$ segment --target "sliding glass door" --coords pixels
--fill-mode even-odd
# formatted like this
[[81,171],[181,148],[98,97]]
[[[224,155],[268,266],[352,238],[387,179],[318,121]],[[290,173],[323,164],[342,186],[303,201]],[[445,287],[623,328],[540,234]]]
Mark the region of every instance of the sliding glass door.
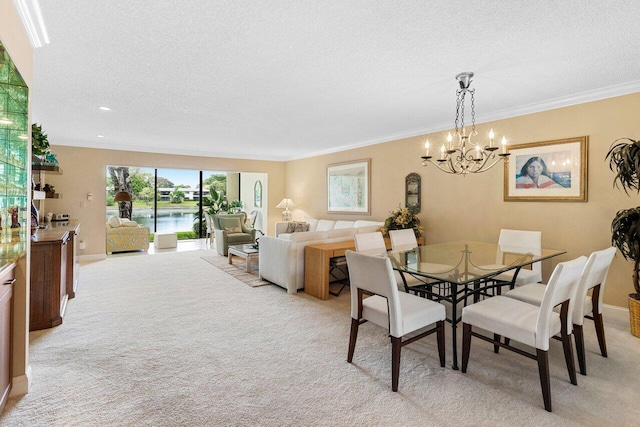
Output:
[[120,191],[125,191],[131,195],[132,202],[120,202],[131,204],[131,219],[142,225],[148,226],[151,232],[177,232],[179,240],[205,237],[206,228],[200,226],[201,210],[200,205],[203,198],[206,206],[212,186],[226,196],[226,172],[203,172],[194,170],[141,168],[125,166],[107,166],[107,195],[106,218],[113,215],[119,216],[118,202],[115,201],[115,194]]

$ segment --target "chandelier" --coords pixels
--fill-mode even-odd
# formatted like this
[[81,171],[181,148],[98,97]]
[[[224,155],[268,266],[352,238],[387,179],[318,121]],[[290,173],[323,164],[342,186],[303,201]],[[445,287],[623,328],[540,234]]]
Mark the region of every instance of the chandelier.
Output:
[[[428,139],[425,144],[426,155],[422,156],[424,167],[428,161],[446,173],[465,175],[469,173],[481,173],[490,169],[502,160],[507,158],[510,154],[506,152],[506,139],[504,135],[501,142],[502,148],[500,153],[495,153],[499,148],[494,142],[494,130],[490,131],[488,144],[483,146],[479,143],[473,144],[470,139],[478,134],[475,129],[475,110],[474,97],[475,89],[469,89],[474,72],[464,72],[456,75],[460,88],[456,92],[457,97],[455,127],[455,135],[458,141],[454,143],[454,137],[449,133],[447,137],[447,142],[441,146],[438,158],[434,160],[430,153],[430,144]],[[471,131],[467,136],[465,126],[465,101],[468,93],[471,99],[471,112],[472,126]]]

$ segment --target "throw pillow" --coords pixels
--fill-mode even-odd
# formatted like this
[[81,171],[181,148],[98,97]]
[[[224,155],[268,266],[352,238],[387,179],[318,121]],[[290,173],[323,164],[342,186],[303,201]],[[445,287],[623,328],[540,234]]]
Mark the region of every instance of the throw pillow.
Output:
[[242,232],[242,228],[240,227],[225,227],[225,231],[228,233],[240,233]]
[[113,228],[117,228],[121,226],[121,222],[119,217],[115,216],[110,216],[107,222]]
[[127,219],[121,219],[121,226],[124,227],[138,227],[138,223],[135,221],[134,221]]
[[293,221],[288,223],[287,229],[286,233],[305,232],[309,231],[309,224],[305,222],[301,222]]
[[235,217],[225,218],[220,217],[218,220],[219,224],[221,228],[228,231],[227,228],[240,228],[240,230],[242,230],[241,226],[241,222],[239,217]]

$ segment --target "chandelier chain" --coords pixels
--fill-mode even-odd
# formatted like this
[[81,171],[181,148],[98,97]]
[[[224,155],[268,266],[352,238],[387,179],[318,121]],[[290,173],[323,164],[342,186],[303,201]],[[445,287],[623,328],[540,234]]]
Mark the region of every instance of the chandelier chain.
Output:
[[[458,125],[460,117],[460,111],[462,99],[460,95],[460,91],[457,91],[457,103],[456,108],[455,129],[457,134],[459,131],[459,125]],[[464,124],[464,104],[462,103],[463,112],[462,117],[462,127]]]
[[470,90],[471,94],[471,106],[472,126],[472,130],[471,135],[475,135],[476,134],[475,129],[475,105],[474,96],[475,90]]

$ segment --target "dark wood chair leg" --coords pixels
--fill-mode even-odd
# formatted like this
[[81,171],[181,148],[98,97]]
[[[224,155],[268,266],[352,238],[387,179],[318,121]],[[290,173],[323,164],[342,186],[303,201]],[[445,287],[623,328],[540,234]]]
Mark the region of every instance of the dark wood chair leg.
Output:
[[462,345],[463,343],[462,352],[462,373],[466,373],[469,357],[470,351],[472,326],[469,324],[463,323],[463,340]]
[[607,352],[606,344],[604,327],[602,313],[596,313],[594,309],[593,316],[594,322],[598,341],[602,357],[608,357]]
[[445,367],[445,321],[437,321],[437,338],[438,350],[440,361],[441,367]]
[[358,331],[359,325],[359,321],[356,319],[352,319],[351,326],[350,339],[349,344],[348,357],[347,361],[350,363],[352,362]]
[[577,385],[577,378],[576,374],[574,357],[573,352],[573,347],[571,338],[571,334],[562,333],[562,340],[565,358],[570,379],[571,384]]
[[607,357],[607,353],[605,336],[603,320],[602,314],[599,305],[599,296],[601,287],[600,283],[593,288],[592,297],[592,306],[593,308],[592,313],[599,345],[601,353],[603,357]]
[[[501,340],[501,336],[499,335],[494,333],[494,340],[500,342]],[[494,344],[494,353],[499,353],[499,349],[500,347],[496,344]]]
[[583,329],[582,325],[573,324],[573,333],[575,338],[576,350],[579,365],[580,373],[583,375],[587,375],[586,367],[585,346],[584,342]]
[[399,376],[399,372],[401,353],[401,346],[402,348],[401,338],[391,337],[392,345],[392,391],[397,392],[398,388]]
[[538,366],[541,385],[544,403],[545,410],[552,412],[551,396],[550,383],[549,368],[548,357],[548,352],[540,349],[536,349]]

